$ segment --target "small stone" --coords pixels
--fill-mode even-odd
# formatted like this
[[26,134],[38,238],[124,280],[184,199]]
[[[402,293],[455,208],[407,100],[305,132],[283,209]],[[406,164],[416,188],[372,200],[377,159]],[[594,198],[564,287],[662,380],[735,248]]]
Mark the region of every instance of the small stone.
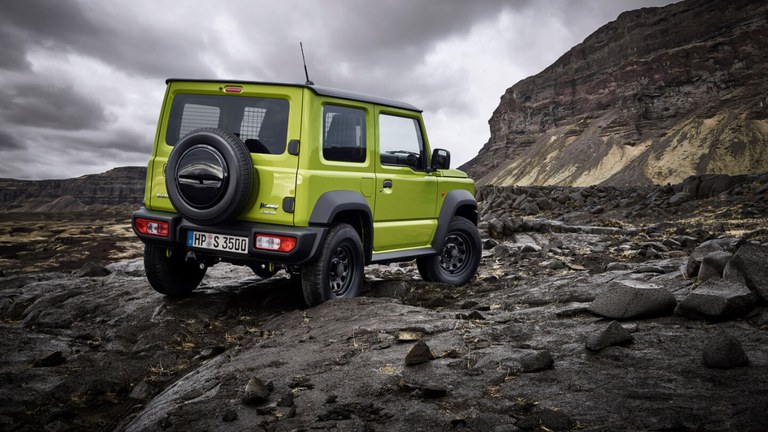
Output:
[[247,405],[258,405],[268,402],[271,391],[270,386],[258,378],[251,378],[246,385],[245,393],[242,399],[242,402]]
[[34,367],[54,367],[62,364],[66,362],[66,359],[60,351],[56,351],[54,352],[50,352],[46,354],[34,359],[32,365]]
[[144,380],[135,385],[128,396],[129,398],[137,400],[141,400],[149,398],[152,394],[152,390],[150,386]]
[[468,314],[462,313],[460,313],[456,315],[456,319],[467,320],[486,320],[486,318],[483,314],[476,310]]
[[629,269],[629,265],[625,263],[619,262],[610,262],[612,263],[608,263],[606,267],[606,271],[618,271],[625,270]]
[[294,393],[291,391],[287,391],[279,398],[277,402],[277,406],[286,407],[290,407],[294,406]]
[[331,404],[336,402],[338,398],[338,395],[330,395],[326,398],[325,403],[327,404]]
[[595,351],[599,351],[611,346],[617,346],[626,345],[632,343],[634,339],[627,329],[622,326],[616,321],[612,321],[606,329],[589,337],[585,345],[588,350]]
[[427,399],[435,399],[447,396],[448,390],[441,387],[421,387],[419,394],[422,398]]
[[495,240],[491,238],[490,238],[483,241],[483,249],[488,250],[493,248],[498,245],[498,242]]
[[677,193],[671,197],[670,197],[668,201],[669,205],[673,206],[677,206],[691,199],[691,194],[683,192],[679,192],[681,193]]
[[90,262],[85,263],[81,268],[73,272],[73,276],[78,277],[103,277],[109,275],[110,271],[100,264],[94,262]]
[[233,409],[229,409],[225,411],[225,412],[222,416],[222,421],[229,423],[234,421],[238,419],[238,415],[236,411]]
[[641,266],[634,270],[634,273],[641,274],[645,273],[664,274],[665,272],[663,268],[657,266],[647,265],[645,266]]
[[540,252],[542,248],[540,246],[533,244],[526,244],[522,246],[521,251],[523,253],[533,253]]
[[405,365],[416,365],[420,364],[425,363],[435,358],[435,357],[428,345],[423,341],[419,341],[413,346],[406,356],[405,361]]
[[552,260],[548,260],[541,263],[541,266],[551,270],[558,270],[562,269],[566,267],[566,264],[561,261],[557,259],[550,259]]
[[745,366],[749,364],[749,360],[739,341],[733,337],[723,333],[719,333],[709,340],[704,347],[703,358],[704,365],[710,368],[724,369],[728,369],[741,366]]
[[661,244],[671,249],[678,249],[682,247],[681,243],[673,239],[665,239]]
[[554,360],[550,352],[546,350],[540,350],[542,351],[537,351],[523,355],[520,360],[520,366],[522,371],[526,373],[531,372],[536,372],[551,369],[554,364]]

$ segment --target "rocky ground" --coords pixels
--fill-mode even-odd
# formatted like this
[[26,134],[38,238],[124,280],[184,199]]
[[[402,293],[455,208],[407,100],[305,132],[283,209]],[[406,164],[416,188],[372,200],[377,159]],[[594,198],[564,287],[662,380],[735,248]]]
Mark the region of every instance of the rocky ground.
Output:
[[[99,217],[91,228],[83,216],[63,222],[83,223],[66,232],[13,232],[13,225],[40,226],[42,221],[1,219],[0,327],[0,430],[74,430],[447,430],[466,431],[569,430],[763,430],[768,398],[768,192],[763,177],[740,179],[725,191],[701,190],[701,184],[641,189],[485,188],[480,190],[484,255],[478,277],[461,288],[422,282],[413,263],[367,267],[364,295],[356,300],[330,302],[311,309],[301,308],[294,281],[283,272],[264,281],[247,269],[222,264],[212,268],[195,296],[173,302],[152,291],[143,275],[139,246],[122,246],[130,234],[126,221]],[[46,245],[64,245],[89,242],[87,247],[34,255]]]

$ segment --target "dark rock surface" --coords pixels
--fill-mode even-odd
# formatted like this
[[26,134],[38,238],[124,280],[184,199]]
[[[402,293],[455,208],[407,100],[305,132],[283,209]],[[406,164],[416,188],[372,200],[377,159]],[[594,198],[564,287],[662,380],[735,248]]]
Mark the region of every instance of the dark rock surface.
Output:
[[[170,431],[221,430],[479,430],[764,430],[763,407],[768,406],[768,308],[761,298],[747,314],[710,322],[678,315],[623,320],[621,325],[635,340],[591,351],[585,342],[616,326],[590,312],[590,305],[616,283],[659,286],[680,303],[703,287],[685,275],[690,256],[709,239],[721,251],[755,257],[751,246],[768,245],[767,196],[754,192],[766,181],[746,176],[726,193],[707,198],[694,197],[674,208],[667,201],[681,186],[643,188],[479,188],[480,225],[485,247],[478,275],[465,287],[423,282],[414,262],[367,266],[362,298],[302,310],[293,281],[282,271],[266,282],[247,268],[219,264],[211,268],[200,289],[190,298],[172,301],[152,292],[143,275],[140,244],[132,237],[126,216],[57,215],[52,221],[40,213],[0,215],[0,332],[0,430],[166,430]],[[722,370],[703,365],[706,342],[721,332],[738,339],[749,366]],[[422,340],[432,360],[406,366],[406,356]],[[521,208],[526,200],[540,207],[536,217],[527,217]],[[498,220],[496,238],[489,240],[493,220]],[[89,262],[92,273],[75,276]]]

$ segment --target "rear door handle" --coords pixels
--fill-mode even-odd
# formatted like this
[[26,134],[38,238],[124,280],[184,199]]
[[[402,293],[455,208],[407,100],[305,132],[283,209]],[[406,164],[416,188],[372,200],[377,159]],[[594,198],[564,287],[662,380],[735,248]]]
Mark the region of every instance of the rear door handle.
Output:
[[391,180],[384,180],[383,183],[383,188],[392,188],[393,184]]

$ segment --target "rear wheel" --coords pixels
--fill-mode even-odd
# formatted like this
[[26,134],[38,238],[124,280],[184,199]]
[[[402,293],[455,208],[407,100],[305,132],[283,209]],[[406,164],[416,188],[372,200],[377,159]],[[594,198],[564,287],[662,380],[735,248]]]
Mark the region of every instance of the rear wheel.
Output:
[[186,261],[183,252],[151,245],[145,245],[144,256],[145,272],[150,285],[159,293],[172,297],[183,297],[189,295],[200,283],[206,272],[206,267],[201,268],[199,263],[194,260]]
[[451,221],[442,249],[438,255],[417,258],[417,267],[421,276],[425,281],[446,283],[454,285],[463,285],[470,281],[476,272],[481,259],[482,243],[476,226],[463,217],[456,216]]
[[318,259],[302,267],[302,291],[306,305],[311,307],[328,300],[343,298],[355,298],[359,293],[363,278],[364,256],[362,243],[357,232],[349,224],[338,224],[329,231],[324,242]]

